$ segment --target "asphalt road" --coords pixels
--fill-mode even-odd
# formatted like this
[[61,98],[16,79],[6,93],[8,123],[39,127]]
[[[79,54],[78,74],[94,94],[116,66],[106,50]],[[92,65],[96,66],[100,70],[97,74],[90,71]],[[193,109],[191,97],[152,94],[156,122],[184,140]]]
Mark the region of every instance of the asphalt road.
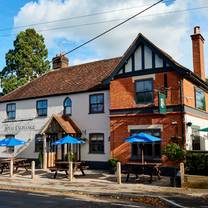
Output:
[[26,192],[0,190],[0,208],[116,208],[120,207],[127,208],[139,208],[150,207],[145,205],[134,203],[126,202],[97,200],[93,198],[85,197],[77,198],[73,197],[48,195],[46,194],[42,194]]

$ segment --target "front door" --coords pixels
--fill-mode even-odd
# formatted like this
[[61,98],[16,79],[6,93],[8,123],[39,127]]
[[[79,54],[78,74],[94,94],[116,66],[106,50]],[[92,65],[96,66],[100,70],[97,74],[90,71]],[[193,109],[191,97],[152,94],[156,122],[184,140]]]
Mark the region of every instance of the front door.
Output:
[[52,144],[54,142],[57,140],[58,140],[58,135],[53,133],[54,134],[47,134],[46,138],[47,150],[47,165],[48,167],[52,167],[55,166],[55,160],[57,160],[58,152],[57,146]]

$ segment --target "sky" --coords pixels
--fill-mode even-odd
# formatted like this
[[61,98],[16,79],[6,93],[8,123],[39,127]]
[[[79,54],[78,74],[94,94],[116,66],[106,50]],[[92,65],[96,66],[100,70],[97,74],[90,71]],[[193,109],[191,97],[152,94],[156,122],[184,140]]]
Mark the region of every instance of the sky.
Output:
[[[49,61],[56,55],[70,50],[82,43],[138,12],[157,1],[158,0],[63,0],[6,0],[0,0],[0,6],[1,10],[0,17],[0,71],[5,65],[5,55],[12,47],[17,33],[29,27],[33,27],[44,36],[46,45],[49,52]],[[96,60],[121,56],[132,42],[138,33],[142,33],[156,45],[168,53],[177,61],[192,71],[192,48],[190,36],[193,32],[194,26],[199,25],[201,28],[201,32],[205,40],[205,64],[207,76],[208,76],[208,45],[208,27],[206,23],[208,22],[208,0],[165,0],[163,2],[141,15],[95,41],[68,55],[70,65],[78,64]]]

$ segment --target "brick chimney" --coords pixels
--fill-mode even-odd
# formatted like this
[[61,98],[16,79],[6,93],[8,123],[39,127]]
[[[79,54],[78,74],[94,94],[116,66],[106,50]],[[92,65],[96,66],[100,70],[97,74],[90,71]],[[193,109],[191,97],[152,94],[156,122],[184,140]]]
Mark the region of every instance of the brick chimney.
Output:
[[193,58],[193,63],[194,73],[198,76],[203,80],[205,81],[205,73],[204,56],[204,39],[202,35],[200,33],[200,28],[201,27],[197,26],[195,27],[194,28],[194,33],[195,34],[191,35],[192,42]]
[[52,61],[52,68],[54,69],[65,68],[69,66],[69,61],[67,57],[62,55],[62,54],[58,55],[55,55],[57,56],[53,58]]

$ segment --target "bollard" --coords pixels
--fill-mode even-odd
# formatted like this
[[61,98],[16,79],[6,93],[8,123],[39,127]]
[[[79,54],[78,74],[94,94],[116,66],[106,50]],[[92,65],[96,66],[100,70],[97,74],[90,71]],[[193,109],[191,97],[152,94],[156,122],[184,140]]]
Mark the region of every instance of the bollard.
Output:
[[69,171],[68,175],[69,181],[72,182],[73,180],[73,162],[71,161],[69,161],[69,169],[68,173]]
[[31,166],[31,179],[35,179],[35,161],[32,161]]
[[120,184],[121,184],[121,163],[119,162],[117,162],[117,168],[116,172],[117,178],[117,183]]
[[181,187],[184,187],[184,176],[185,172],[184,167],[184,163],[180,163],[180,171],[181,183]]
[[13,159],[11,159],[10,162],[10,177],[14,176],[13,175]]

